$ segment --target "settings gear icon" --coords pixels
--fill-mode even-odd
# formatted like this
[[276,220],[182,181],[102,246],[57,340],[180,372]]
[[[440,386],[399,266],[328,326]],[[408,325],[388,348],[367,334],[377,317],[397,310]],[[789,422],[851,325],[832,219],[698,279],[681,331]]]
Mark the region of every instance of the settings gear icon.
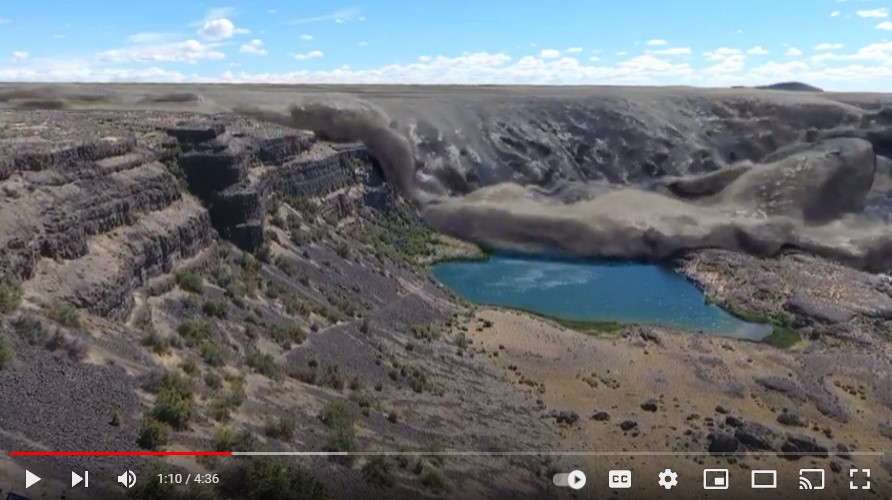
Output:
[[677,480],[678,474],[670,469],[667,469],[660,473],[659,474],[659,485],[663,487],[668,490],[677,485],[678,481]]

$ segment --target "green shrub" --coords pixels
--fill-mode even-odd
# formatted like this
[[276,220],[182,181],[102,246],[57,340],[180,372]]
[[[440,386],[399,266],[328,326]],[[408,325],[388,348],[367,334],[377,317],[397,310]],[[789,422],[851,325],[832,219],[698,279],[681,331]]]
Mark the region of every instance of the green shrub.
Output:
[[159,390],[151,414],[154,419],[169,425],[176,429],[181,430],[186,428],[194,410],[192,382],[176,372],[168,372],[159,385]]
[[334,363],[327,366],[319,385],[324,385],[337,390],[343,390],[346,377],[337,363]]
[[109,423],[113,426],[118,427],[122,425],[123,419],[123,415],[119,409],[115,409],[112,413],[111,419]]
[[171,342],[170,337],[161,335],[154,331],[151,331],[144,336],[141,342],[153,352],[159,355],[164,355],[170,352]]
[[0,331],[0,370],[4,369],[12,365],[13,359],[14,359],[12,350],[6,345],[4,336]]
[[17,281],[2,281],[0,284],[0,314],[9,314],[17,309],[22,299],[22,291],[20,283]]
[[376,487],[383,488],[391,488],[395,483],[391,468],[391,462],[387,456],[373,456],[364,464],[361,470],[361,474],[366,482]]
[[194,404],[191,396],[187,398],[169,391],[164,391],[158,395],[151,413],[152,417],[157,420],[165,423],[176,429],[182,430],[186,428],[191,417],[194,408]]
[[255,349],[251,349],[246,356],[246,364],[256,372],[269,378],[275,380],[281,379],[282,375],[282,369],[276,362],[274,357],[269,354],[261,352]]
[[209,340],[204,340],[199,346],[199,354],[205,363],[211,366],[218,367],[224,365],[224,354],[225,350],[223,346],[217,343],[215,343]]
[[212,447],[214,451],[242,451],[240,452],[255,451],[258,449],[257,442],[253,435],[248,430],[243,430],[236,434],[230,429],[225,427],[221,427],[216,430],[212,439]]
[[204,318],[187,318],[180,323],[177,329],[178,334],[183,338],[189,347],[194,347],[205,341],[209,341],[212,334],[212,324]]
[[71,304],[64,301],[56,301],[49,306],[46,312],[47,316],[54,321],[70,328],[75,328],[80,326],[80,317],[76,308]]
[[291,417],[280,417],[273,419],[268,419],[265,424],[264,433],[267,437],[284,441],[289,441],[293,439],[296,427],[296,423]]
[[352,403],[344,399],[336,399],[327,403],[320,414],[320,418],[325,425],[333,429],[341,429],[352,428],[357,416],[356,408]]
[[218,493],[225,498],[252,498],[268,500],[327,500],[329,495],[325,486],[314,474],[292,462],[287,462],[275,457],[250,457],[243,460],[233,460],[220,474],[220,482],[217,486]]
[[439,470],[432,467],[426,467],[421,478],[421,483],[426,487],[435,492],[441,492],[448,490],[445,477]]
[[223,380],[221,376],[215,372],[207,372],[204,378],[204,381],[206,386],[211,389],[218,390],[223,388]]
[[186,291],[198,294],[202,294],[204,291],[204,285],[202,277],[193,271],[179,271],[175,275],[176,284],[182,289]]
[[332,455],[330,460],[348,466],[352,465],[355,460],[355,456],[350,454],[357,451],[355,433],[352,427],[348,428],[338,429],[331,430],[322,451],[334,453],[348,453],[348,455]]
[[137,443],[141,448],[152,450],[156,450],[167,444],[169,440],[170,428],[167,424],[151,417],[147,417],[144,421],[140,431]]
[[204,302],[202,306],[202,311],[205,315],[222,319],[227,317],[227,302],[222,299],[209,299]]
[[283,325],[273,325],[269,330],[269,334],[274,341],[286,349],[291,347],[295,344],[300,345],[307,339],[307,332],[294,322],[290,322]]

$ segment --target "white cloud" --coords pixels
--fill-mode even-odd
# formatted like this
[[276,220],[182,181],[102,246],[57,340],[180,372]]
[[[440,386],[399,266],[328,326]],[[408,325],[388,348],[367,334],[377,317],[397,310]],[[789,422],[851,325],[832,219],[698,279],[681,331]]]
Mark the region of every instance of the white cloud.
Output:
[[324,57],[323,51],[312,51],[305,53],[295,53],[291,54],[294,58],[298,60],[302,60],[315,59]]
[[886,8],[879,8],[875,9],[863,10],[859,10],[855,13],[860,17],[865,18],[884,18],[889,16],[888,9]]
[[24,51],[13,51],[12,54],[11,60],[13,63],[17,63],[22,62],[28,59],[29,57],[29,53]]
[[245,29],[237,28],[232,21],[225,17],[206,20],[198,32],[202,37],[208,40],[222,40],[232,38],[234,35],[250,33]]
[[361,11],[357,8],[348,8],[334,11],[321,15],[297,19],[291,21],[288,23],[294,25],[328,21],[338,23],[342,23],[353,20],[358,18]]
[[790,47],[784,54],[787,56],[792,57],[797,57],[803,55],[802,51],[797,48],[794,47]]
[[358,46],[363,47],[365,47],[369,45],[370,44],[366,41],[360,41],[358,44]]
[[571,54],[574,53],[579,53],[583,52],[583,48],[581,47],[571,47],[567,49],[566,52]]
[[824,51],[841,49],[845,46],[841,43],[828,43],[824,42],[826,43],[821,43],[815,46],[814,50],[820,51]]
[[831,11],[830,17],[838,17],[841,13],[841,12],[837,10],[832,12]]
[[628,55],[628,52],[626,51],[617,51],[615,54],[615,55],[620,56],[624,56]]
[[880,23],[875,26],[876,29],[888,31],[892,31],[892,21],[885,21]]
[[673,47],[675,48],[670,48],[653,51],[654,54],[661,55],[668,55],[672,56],[679,55],[689,55],[692,53],[692,49],[689,47]]
[[707,61],[722,61],[729,57],[739,56],[743,54],[742,50],[734,48],[720,47],[713,51],[705,52],[704,55]]
[[310,41],[314,39],[313,35],[309,34],[302,34],[301,36],[300,34],[300,39],[306,41]]
[[668,42],[664,40],[660,39],[651,39],[646,42],[647,45],[652,46],[662,46],[667,44]]
[[754,46],[746,51],[747,54],[752,55],[765,55],[769,54],[769,51],[761,46]]
[[171,41],[179,37],[178,34],[165,32],[143,32],[130,35],[126,38],[128,42],[137,44],[146,43],[162,43]]
[[555,49],[542,49],[539,53],[539,57],[543,59],[552,59],[560,57],[560,51]]
[[97,55],[97,60],[117,63],[126,62],[179,62],[194,63],[200,60],[207,59],[216,60],[225,58],[225,54],[215,49],[215,45],[207,44],[193,39],[175,43],[152,45],[139,45],[103,51]]
[[596,56],[591,56],[590,58],[589,56],[589,61],[592,62],[596,62],[600,61],[600,58]]
[[242,53],[257,55],[263,56],[268,55],[268,51],[262,47],[263,43],[261,39],[254,39],[249,42],[244,44],[240,47],[239,52]]
[[[134,45],[101,53],[89,58],[49,60],[31,57],[16,64],[0,60],[0,81],[62,81],[107,82],[128,81],[175,82],[296,83],[516,84],[685,85],[706,86],[757,85],[789,80],[805,81],[829,90],[882,90],[892,78],[892,41],[868,45],[848,53],[817,53],[806,59],[788,59],[779,54],[778,59],[754,64],[745,50],[723,47],[708,52],[706,68],[654,53],[643,53],[630,58],[608,59],[564,57],[548,58],[529,56],[515,59],[504,53],[465,53],[457,56],[429,55],[405,64],[392,64],[362,69],[335,64],[326,69],[252,73],[233,65],[227,73],[202,74],[174,71],[162,62],[194,62],[198,60],[225,57],[219,50],[222,45],[191,40],[175,44],[154,44]],[[322,57],[322,52],[289,55],[301,60]],[[154,64],[136,67],[123,65],[133,62],[158,61]]]

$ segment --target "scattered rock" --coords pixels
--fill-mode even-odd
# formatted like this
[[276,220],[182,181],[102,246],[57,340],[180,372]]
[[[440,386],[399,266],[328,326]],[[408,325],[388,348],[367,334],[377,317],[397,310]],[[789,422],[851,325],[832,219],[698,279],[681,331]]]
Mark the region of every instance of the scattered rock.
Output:
[[777,417],[777,422],[783,425],[790,426],[800,427],[804,427],[808,424],[802,417],[797,414],[790,412],[785,408]]
[[831,470],[835,473],[839,473],[842,471],[842,467],[840,463],[834,460],[829,462],[829,466]]
[[731,427],[739,427],[743,424],[743,420],[733,415],[728,415],[725,420],[726,425],[730,426]]
[[731,435],[722,433],[723,434],[710,435],[710,443],[707,450],[712,454],[723,454],[734,453],[738,450],[739,442],[737,438]]
[[790,458],[799,458],[804,455],[810,455],[820,457],[825,457],[829,456],[827,447],[820,444],[813,438],[809,436],[800,434],[790,434],[786,439],[781,447],[781,451]]
[[652,412],[656,412],[658,409],[658,402],[655,398],[651,398],[641,404],[641,408],[645,411]]
[[837,456],[843,459],[850,460],[851,456],[850,450],[848,446],[842,443],[838,443],[835,448]]
[[629,431],[635,428],[637,428],[638,424],[637,421],[629,419],[625,419],[627,420],[623,420],[620,424],[620,428],[624,431]]
[[731,412],[728,409],[721,405],[719,405],[715,407],[715,412],[719,414],[727,414]]
[[781,439],[780,435],[772,429],[764,425],[753,422],[744,422],[738,428],[735,433],[735,437],[745,446],[750,449],[757,450],[776,450]]
[[578,422],[579,416],[576,412],[570,411],[563,411],[553,411],[548,414],[548,416],[554,418],[557,424],[566,425],[572,425]]
[[602,410],[598,410],[593,414],[592,419],[598,421],[602,421],[602,422],[610,420],[610,416],[608,412]]

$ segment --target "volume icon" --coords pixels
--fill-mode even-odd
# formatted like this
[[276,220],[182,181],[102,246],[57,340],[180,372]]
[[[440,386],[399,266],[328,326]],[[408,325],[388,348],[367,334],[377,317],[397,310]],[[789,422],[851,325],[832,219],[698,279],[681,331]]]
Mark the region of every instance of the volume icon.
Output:
[[122,474],[117,477],[117,481],[122,484],[128,489],[134,486],[136,481],[136,477],[133,471],[128,470]]

